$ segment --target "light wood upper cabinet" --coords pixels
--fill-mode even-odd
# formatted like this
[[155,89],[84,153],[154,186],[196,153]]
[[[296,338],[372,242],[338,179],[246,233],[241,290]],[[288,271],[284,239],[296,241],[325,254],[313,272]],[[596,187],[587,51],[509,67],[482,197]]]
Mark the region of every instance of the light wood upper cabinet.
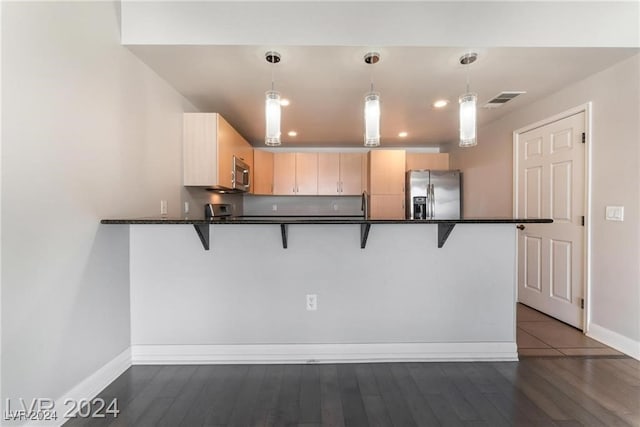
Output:
[[252,193],[258,195],[266,195],[273,194],[274,176],[274,153],[269,151],[254,149],[254,165],[252,177]]
[[360,195],[363,190],[363,186],[362,171],[364,154],[358,153],[318,153],[318,195]]
[[232,178],[233,156],[241,157],[252,169],[253,165],[253,148],[223,117],[216,113],[184,113],[183,118],[183,186],[198,186],[232,188]]
[[273,154],[273,194],[280,195],[292,195],[296,194],[296,153],[285,153],[279,152]]
[[449,170],[449,153],[406,153],[406,170],[418,170],[422,169],[439,170]]
[[340,195],[361,195],[364,189],[362,175],[365,155],[362,153],[340,153]]
[[340,153],[318,153],[318,195],[340,195]]
[[318,195],[318,153],[295,153],[295,158],[296,194],[301,195]]
[[390,195],[395,194],[403,194],[405,182],[405,167],[406,159],[404,150],[378,150],[369,151],[369,163],[368,167],[369,173],[369,188],[370,194],[386,194]]

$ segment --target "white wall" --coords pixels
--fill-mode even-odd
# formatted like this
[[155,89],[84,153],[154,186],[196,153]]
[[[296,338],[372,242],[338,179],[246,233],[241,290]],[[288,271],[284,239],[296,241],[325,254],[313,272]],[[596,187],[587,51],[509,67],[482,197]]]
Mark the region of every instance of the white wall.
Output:
[[[477,148],[461,149],[452,144],[451,163],[453,167],[462,169],[465,175],[463,196],[466,216],[511,216],[512,209],[512,131],[588,102],[593,102],[592,165],[592,266],[591,319],[592,323],[636,342],[640,354],[640,272],[638,267],[640,256],[640,197],[638,189],[640,176],[640,55],[636,55],[533,104],[512,113],[480,129]],[[625,205],[625,221],[621,223],[604,221],[605,205]]]
[[2,399],[45,397],[56,399],[130,346],[128,227],[99,226],[100,218],[157,215],[161,198],[169,201],[170,213],[179,214],[181,191],[181,131],[183,110],[194,108],[120,44],[117,4],[104,2],[34,3],[2,3],[2,267]]
[[[437,226],[421,224],[372,225],[366,249],[360,249],[360,226],[354,225],[289,225],[288,249],[282,249],[279,225],[214,225],[211,229],[211,251],[204,250],[193,228],[187,225],[131,225],[131,306],[133,356],[143,352],[149,357],[158,345],[164,353],[174,345],[188,350],[166,361],[182,361],[204,346],[233,345],[239,361],[248,345],[362,344],[447,343],[465,344],[477,343],[488,352],[493,344],[512,343],[512,357],[515,353],[515,229],[512,224],[458,224],[443,247],[437,249]],[[312,312],[305,309],[305,294],[318,294],[318,310]],[[372,354],[361,354],[362,358],[372,358]],[[286,359],[291,354],[284,352],[281,356]]]

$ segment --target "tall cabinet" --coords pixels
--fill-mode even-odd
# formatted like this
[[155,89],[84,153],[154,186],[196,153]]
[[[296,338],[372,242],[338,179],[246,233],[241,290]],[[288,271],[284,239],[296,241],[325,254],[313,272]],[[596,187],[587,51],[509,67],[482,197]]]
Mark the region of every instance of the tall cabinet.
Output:
[[375,219],[405,219],[405,214],[404,202],[405,198],[405,177],[406,155],[404,150],[384,150],[379,149],[368,152],[368,187],[370,195],[370,218]]

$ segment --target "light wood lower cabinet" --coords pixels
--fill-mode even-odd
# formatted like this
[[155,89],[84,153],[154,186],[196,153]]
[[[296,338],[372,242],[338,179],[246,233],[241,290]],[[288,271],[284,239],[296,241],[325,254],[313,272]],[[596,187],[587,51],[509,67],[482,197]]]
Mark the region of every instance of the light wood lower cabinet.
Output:
[[252,176],[252,193],[258,195],[268,195],[273,194],[274,178],[274,153],[268,151],[256,149],[254,152],[254,166]]
[[369,200],[370,202],[370,219],[405,219],[404,194],[396,194],[394,195],[371,195]]
[[449,153],[406,153],[406,170],[419,170],[423,169],[436,170],[449,170]]

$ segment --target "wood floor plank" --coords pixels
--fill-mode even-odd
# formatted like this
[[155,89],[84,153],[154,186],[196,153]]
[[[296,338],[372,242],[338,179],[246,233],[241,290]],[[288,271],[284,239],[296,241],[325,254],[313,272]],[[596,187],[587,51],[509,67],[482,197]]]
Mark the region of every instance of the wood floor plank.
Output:
[[509,422],[492,403],[480,390],[474,382],[465,372],[465,363],[443,363],[441,366],[446,375],[452,378],[456,386],[462,393],[482,420],[493,426],[510,426]]
[[[410,409],[414,419],[418,425],[441,425],[442,421],[434,413],[433,408],[443,409],[441,405],[444,401],[446,408],[446,403],[441,395],[431,395],[429,399],[421,392],[406,364],[402,363],[393,363],[391,366],[391,372],[396,381],[400,390]],[[446,413],[452,417],[446,417],[447,422],[452,426],[459,425],[457,417],[454,413]]]
[[[530,359],[521,362],[522,370],[526,375],[531,375],[531,377],[537,377],[545,387],[550,396],[560,403],[565,411],[575,420],[590,426],[626,426],[627,424],[619,418],[607,413],[606,409],[564,381],[556,377],[554,373],[549,371],[545,365],[538,363],[544,359]],[[548,362],[548,358],[544,361]]]
[[319,369],[321,388],[321,420],[323,426],[334,427],[344,427],[344,416],[340,394],[336,365],[319,365]]
[[276,426],[275,422],[278,418],[276,412],[277,404],[280,394],[284,369],[284,365],[271,365],[267,370],[259,392],[250,423],[251,426]]
[[363,397],[368,396],[381,396],[374,376],[371,369],[371,364],[356,364],[355,369],[356,375],[360,392]]
[[278,401],[274,413],[273,425],[278,426],[297,424],[299,415],[300,384],[302,368],[300,365],[284,365],[284,369]]
[[239,391],[233,406],[233,410],[226,425],[229,427],[244,427],[248,425],[254,408],[257,402],[260,388],[265,375],[266,369],[266,365],[254,365],[250,366]]
[[246,377],[250,369],[251,365],[226,365],[222,371],[221,375],[221,379],[217,387],[210,388],[208,396],[208,404],[209,408],[204,423],[205,426],[218,425],[225,425],[228,423],[233,411],[234,406],[242,389]]
[[344,422],[346,427],[353,426],[362,426],[367,424],[367,416],[355,371],[354,365],[350,364],[342,364],[337,366],[338,381],[340,389],[341,402],[344,416]]
[[320,377],[317,365],[303,365],[302,368],[300,388],[299,409],[299,423],[304,424],[316,424],[321,422],[320,382]]
[[367,395],[363,397],[363,403],[367,417],[367,425],[371,427],[387,427],[393,425],[387,411],[382,397],[377,395]]
[[[186,416],[194,403],[198,401],[198,397],[203,395],[205,388],[212,378],[214,371],[214,366],[195,366],[196,370],[182,390],[180,394],[172,403],[161,419],[157,423],[158,427],[171,427],[178,426]],[[204,409],[202,419],[204,422]],[[203,400],[202,404],[207,403]]]
[[371,366],[374,375],[388,414],[393,424],[403,426],[417,426],[417,420],[414,420],[412,411],[410,407],[410,403],[405,400],[401,391],[393,377],[389,364],[375,364]]
[[618,413],[635,413],[640,412],[640,396],[633,393],[633,388],[605,371],[594,369],[593,365],[585,359],[558,359],[549,361],[557,375],[592,398],[596,400],[603,406],[611,411]]
[[529,381],[524,380],[519,373],[519,363],[513,362],[507,363],[494,363],[493,366],[496,371],[512,384],[515,389],[519,390],[534,404],[538,407],[548,416],[556,422],[560,420],[569,420],[572,418],[564,412],[557,404],[554,400],[549,397],[537,387]]

